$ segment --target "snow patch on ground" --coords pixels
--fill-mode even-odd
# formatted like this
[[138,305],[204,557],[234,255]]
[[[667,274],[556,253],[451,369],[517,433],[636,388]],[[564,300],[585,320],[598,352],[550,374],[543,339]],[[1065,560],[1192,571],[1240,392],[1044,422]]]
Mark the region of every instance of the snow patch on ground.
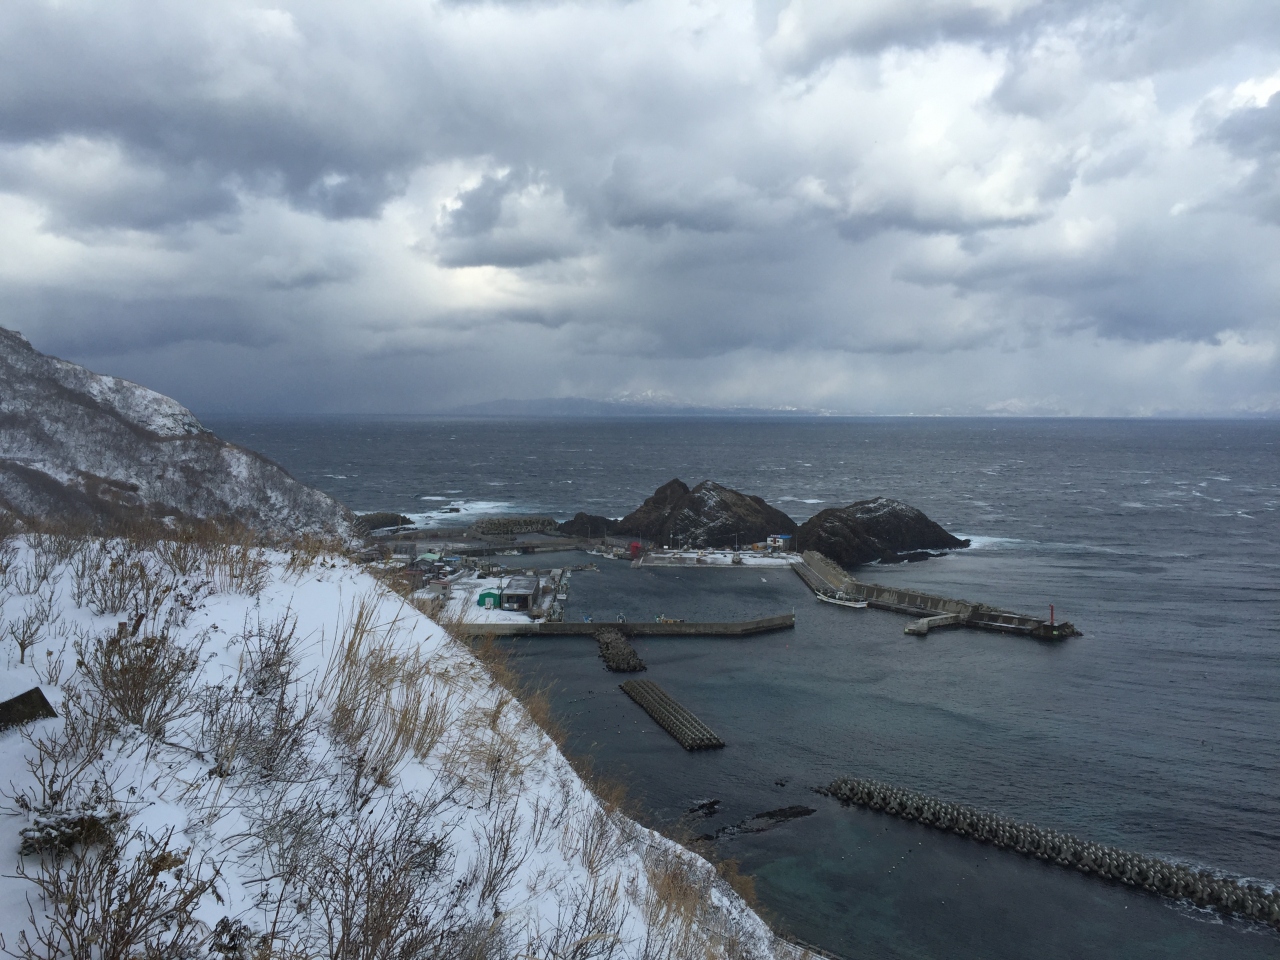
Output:
[[[343,558],[304,562],[280,553],[254,554],[262,575],[249,586],[207,567],[174,574],[174,558],[123,546],[117,555],[169,581],[144,610],[137,636],[162,635],[176,648],[195,652],[185,706],[158,731],[120,721],[98,758],[59,786],[66,793],[54,807],[68,808],[98,785],[127,820],[121,857],[132,858],[168,830],[191,878],[200,862],[216,883],[192,908],[203,936],[234,921],[259,934],[274,929],[273,953],[293,947],[332,956],[337,887],[353,876],[371,881],[352,914],[363,923],[394,889],[382,887],[414,850],[414,929],[453,925],[491,944],[490,956],[561,956],[615,958],[799,957],[800,951],[778,940],[706,861],[601,803],[521,705],[446,631]],[[0,674],[0,699],[40,685],[61,717],[0,733],[0,765],[6,772],[0,826],[0,925],[10,950],[45,924],[53,907],[17,869],[36,875],[42,858],[20,852],[19,830],[32,825],[48,784],[37,775],[38,742],[67,736],[67,716],[88,688],[77,662],[131,641],[132,616],[85,595],[93,558],[83,552],[54,561],[48,541],[36,549],[18,540],[0,554],[4,627],[34,615],[46,621],[21,661],[13,635],[0,633],[8,669]],[[266,762],[268,720],[293,730],[292,748]],[[431,721],[411,747],[395,747],[396,732],[410,716]],[[340,717],[353,709],[369,714],[362,740],[343,739],[357,721]],[[281,662],[271,661],[272,637],[289,636]],[[353,677],[366,684],[364,698],[342,699]],[[361,865],[352,853],[380,849],[383,859]],[[384,689],[369,678],[378,673],[400,677]],[[358,648],[358,667],[342,655]],[[456,955],[434,946],[429,956]]]

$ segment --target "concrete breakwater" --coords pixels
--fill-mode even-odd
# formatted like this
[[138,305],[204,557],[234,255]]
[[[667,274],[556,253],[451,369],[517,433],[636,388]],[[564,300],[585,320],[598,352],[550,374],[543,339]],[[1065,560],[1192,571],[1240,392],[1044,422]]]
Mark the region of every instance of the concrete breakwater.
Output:
[[905,632],[920,635],[945,627],[965,627],[1026,635],[1039,639],[1060,639],[1080,634],[1069,622],[1053,623],[1039,618],[998,609],[985,604],[939,596],[902,588],[889,587],[855,580],[824,555],[808,550],[792,568],[811,589],[826,596],[865,601],[869,607],[914,615],[921,618],[906,627]]
[[1025,823],[872,780],[842,778],[817,791],[851,805],[858,805],[1036,858],[1173,899],[1190,900],[1196,904],[1280,929],[1280,889],[1262,887],[1160,859],[1087,841],[1062,832]]
[[613,672],[641,672],[648,668],[625,636],[615,628],[607,627],[600,630],[595,634],[599,647],[599,652],[607,669]]
[[631,680],[620,684],[620,688],[682,746],[687,750],[721,748],[725,746],[724,742],[693,714],[677,702],[653,682],[648,680]]
[[794,628],[796,619],[793,613],[775,616],[743,621],[713,622],[655,622],[645,621],[610,623],[572,622],[482,623],[465,623],[458,627],[463,633],[476,636],[595,636],[605,625],[627,636],[726,636],[737,637]]

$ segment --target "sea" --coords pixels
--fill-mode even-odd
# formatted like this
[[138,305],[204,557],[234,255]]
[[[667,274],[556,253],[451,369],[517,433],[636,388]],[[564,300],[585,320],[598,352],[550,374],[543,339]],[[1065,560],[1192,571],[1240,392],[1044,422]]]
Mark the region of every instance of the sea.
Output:
[[[821,509],[881,495],[912,503],[973,546],[922,563],[860,568],[860,579],[924,590],[1069,620],[1083,635],[1059,643],[965,630],[906,636],[904,615],[821,605],[788,569],[650,568],[576,553],[538,558],[539,566],[597,563],[571,576],[568,617],[732,619],[795,611],[796,630],[739,639],[657,638],[635,641],[647,674],[727,741],[724,750],[686,753],[625,697],[587,639],[510,640],[514,662],[529,682],[548,690],[572,752],[589,757],[598,773],[623,781],[648,822],[690,835],[711,834],[765,811],[801,804],[816,812],[761,833],[724,834],[714,848],[754,878],[761,909],[780,930],[846,958],[1256,958],[1280,956],[1280,934],[866,810],[846,808],[813,791],[842,775],[869,777],[1112,845],[1270,884],[1280,878],[1280,422],[1257,421],[885,418],[655,419],[626,420],[307,419],[211,421],[218,434],[266,455],[358,511],[393,510],[439,526],[491,515],[624,515],[667,480],[713,480],[762,497],[800,521]],[[690,810],[717,799],[712,817]]]

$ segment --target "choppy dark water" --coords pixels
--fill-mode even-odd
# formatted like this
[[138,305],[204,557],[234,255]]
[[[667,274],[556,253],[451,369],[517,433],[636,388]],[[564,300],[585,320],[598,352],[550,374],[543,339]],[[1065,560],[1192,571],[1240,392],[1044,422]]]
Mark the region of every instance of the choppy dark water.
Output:
[[910,585],[1033,612],[1055,607],[1086,635],[1059,645],[967,631],[906,638],[903,616],[820,606],[786,570],[638,570],[617,562],[573,578],[569,615],[727,618],[796,609],[796,631],[744,640],[649,640],[637,644],[653,678],[707,722],[730,744],[719,753],[686,754],[622,696],[587,642],[545,640],[516,643],[521,669],[556,683],[555,699],[579,749],[625,780],[658,818],[673,819],[699,799],[721,798],[723,814],[697,826],[709,830],[773,807],[806,802],[818,815],[721,845],[757,876],[763,901],[793,933],[850,957],[1268,957],[1280,955],[1280,937],[869,812],[842,809],[807,790],[840,774],[872,776],[1117,845],[1255,878],[1280,881],[1280,423],[906,420],[696,421],[614,422],[213,422],[220,434],[261,451],[356,508],[424,513],[452,504],[468,512],[624,513],[673,475],[692,483],[708,477],[765,497],[801,520],[820,508],[884,493],[915,504],[976,546],[942,560],[861,571],[865,579]]

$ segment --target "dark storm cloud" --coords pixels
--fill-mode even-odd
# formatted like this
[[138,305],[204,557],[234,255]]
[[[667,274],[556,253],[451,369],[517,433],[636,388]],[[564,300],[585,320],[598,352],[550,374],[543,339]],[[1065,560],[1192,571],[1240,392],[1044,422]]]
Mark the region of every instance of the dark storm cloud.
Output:
[[[1111,377],[1140,377],[1166,400],[1140,406],[1138,386],[1115,393],[1127,410],[1260,403],[1254,385],[1276,371],[1280,285],[1275,262],[1280,184],[1280,6],[1260,0],[1105,3],[1092,0],[822,0],[446,3],[399,0],[174,4],[11,1],[0,7],[0,286],[5,324],[48,338],[37,345],[121,364],[245,363],[250,353],[317,404],[343,403],[305,371],[347,365],[348,407],[376,409],[379,395],[411,407],[421,377],[466,394],[662,390],[696,399],[881,409],[895,376],[922,377],[912,408],[955,409],[932,363],[974,364],[976,408],[1037,409],[1035,377],[1002,386],[983,376],[982,350],[1022,356],[1043,348],[1077,371],[1096,371],[1099,355],[1119,357]],[[237,395],[249,407],[280,402],[280,394],[247,378]],[[1092,382],[1063,408],[1115,410]],[[210,403],[217,370],[187,380]],[[1183,362],[1186,391],[1153,372]],[[758,375],[770,362],[789,370],[785,378]]]

